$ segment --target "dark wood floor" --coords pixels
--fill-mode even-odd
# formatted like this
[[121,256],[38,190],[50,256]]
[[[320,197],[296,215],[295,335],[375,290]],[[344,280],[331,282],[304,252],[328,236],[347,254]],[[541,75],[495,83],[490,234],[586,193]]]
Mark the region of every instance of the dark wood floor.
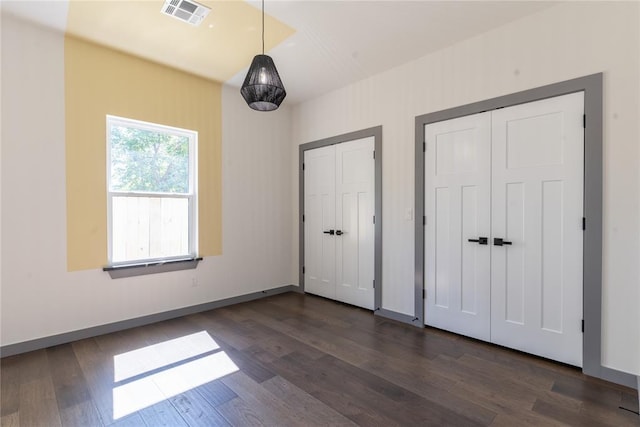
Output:
[[[587,377],[572,368],[429,328],[423,330],[374,316],[369,312],[312,296],[290,293],[11,357],[1,360],[1,426],[174,426],[257,425],[280,426],[345,425],[414,426],[520,426],[525,425],[640,426],[640,417],[618,406],[638,411],[636,391]],[[140,373],[129,379],[114,381],[114,356],[205,330],[221,348]],[[154,393],[144,391],[149,378],[173,374],[173,383],[187,382],[183,392],[139,409],[127,415],[114,420],[116,388],[139,387],[138,396],[147,397]],[[194,375],[178,374],[205,357],[228,357],[239,370],[191,389],[188,385]]]

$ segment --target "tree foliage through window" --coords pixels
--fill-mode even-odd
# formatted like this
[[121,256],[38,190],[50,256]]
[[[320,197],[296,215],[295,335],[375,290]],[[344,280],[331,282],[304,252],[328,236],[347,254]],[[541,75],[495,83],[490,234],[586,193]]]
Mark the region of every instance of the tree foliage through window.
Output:
[[112,125],[110,130],[111,144],[111,191],[128,191],[174,193],[189,193],[189,138],[185,136],[131,127],[116,125]]

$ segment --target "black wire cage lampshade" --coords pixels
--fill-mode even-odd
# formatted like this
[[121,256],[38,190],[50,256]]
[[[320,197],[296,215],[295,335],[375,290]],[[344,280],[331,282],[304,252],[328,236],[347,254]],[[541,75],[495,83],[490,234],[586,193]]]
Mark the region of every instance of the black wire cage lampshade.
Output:
[[280,106],[286,95],[286,91],[271,56],[260,54],[255,56],[252,62],[247,75],[241,88],[241,93],[250,108],[259,111],[270,111],[275,110]]
[[262,0],[262,54],[259,54],[254,57],[243,84],[241,88],[241,93],[250,108],[259,111],[272,111],[278,108],[286,96],[286,91],[273,61],[270,56],[264,54],[264,0]]

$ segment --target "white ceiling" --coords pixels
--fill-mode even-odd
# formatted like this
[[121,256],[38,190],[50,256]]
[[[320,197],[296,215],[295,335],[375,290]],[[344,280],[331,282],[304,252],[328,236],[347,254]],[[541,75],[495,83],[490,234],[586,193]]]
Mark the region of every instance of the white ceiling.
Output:
[[[298,103],[413,60],[467,38],[472,37],[552,6],[559,2],[530,1],[388,1],[266,0],[265,12],[297,30],[296,33],[268,52],[273,57],[287,91],[286,105]],[[1,0],[3,10],[56,29],[65,29],[68,0],[58,0],[41,2]],[[246,67],[226,82],[239,87],[246,73]],[[192,72],[187,61],[182,60],[172,66]],[[253,7],[260,8],[260,1],[248,1]],[[157,1],[159,10],[164,0],[142,0]],[[209,56],[212,52],[198,52]]]
[[[525,1],[336,1],[319,0],[315,1],[265,1],[265,11],[297,30],[295,34],[270,51],[287,90],[289,102],[295,103],[309,99],[424,56],[429,53],[552,6],[558,2]],[[246,69],[229,80],[230,84],[241,86]],[[249,2],[259,8],[260,2]]]

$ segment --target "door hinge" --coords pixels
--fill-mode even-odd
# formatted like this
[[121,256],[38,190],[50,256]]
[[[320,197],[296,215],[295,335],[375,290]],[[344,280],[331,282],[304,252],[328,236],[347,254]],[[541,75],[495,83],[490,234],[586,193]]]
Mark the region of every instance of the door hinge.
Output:
[[303,161],[302,165],[302,169],[304,172],[305,168],[305,164]]
[[302,274],[305,274],[305,266],[302,266]]
[[423,143],[423,152],[426,152],[426,140],[424,140]]
[[373,217],[373,224],[375,224],[375,214]]
[[581,324],[581,329],[584,334],[584,319],[582,319]]
[[426,217],[427,216],[423,215],[423,226],[426,226]]
[[305,222],[305,216],[303,213],[302,218],[302,222]]
[[375,289],[375,278],[373,281],[373,289]]
[[582,219],[582,230],[586,230],[586,219],[584,216]]
[[373,159],[375,159],[375,149],[373,152]]
[[426,293],[424,287],[422,290],[422,298],[425,299],[426,299]]
[[583,128],[586,129],[586,114],[583,114]]

